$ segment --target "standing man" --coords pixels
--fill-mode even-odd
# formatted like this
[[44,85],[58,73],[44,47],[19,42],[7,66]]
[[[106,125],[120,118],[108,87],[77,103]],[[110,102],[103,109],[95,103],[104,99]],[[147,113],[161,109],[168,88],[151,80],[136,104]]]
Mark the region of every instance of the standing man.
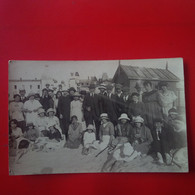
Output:
[[100,112],[100,114],[105,113],[105,98],[107,94],[106,90],[106,86],[103,84],[101,84],[98,88],[100,92],[98,95],[98,101]]
[[117,114],[117,118],[121,117],[120,116],[123,112],[122,113],[123,109],[123,100],[122,85],[120,84],[116,84],[115,87],[115,92],[116,106]]
[[42,91],[42,97],[40,98],[40,102],[44,110],[47,111],[50,107],[50,101],[51,97],[49,96],[48,91],[45,87]]
[[96,139],[100,140],[99,139],[99,125],[100,127],[99,121],[100,111],[98,101],[98,96],[99,95],[95,94],[95,86],[94,84],[90,84],[89,89],[89,94],[86,94],[85,99],[84,97],[83,105],[84,117],[87,127],[90,124],[95,124],[96,130]]
[[111,92],[113,91],[113,87],[110,83],[107,87],[107,95],[105,99],[105,111],[108,115],[111,121],[114,125],[115,127],[117,124],[117,119],[118,121],[117,113],[116,100],[115,95]]
[[125,86],[123,89],[123,113],[124,113],[128,114],[129,106],[129,105],[132,101],[131,100],[130,91],[129,87]]
[[70,89],[69,89],[69,93],[66,92],[67,91],[64,91],[63,96],[60,97],[58,103],[58,107],[60,119],[60,124],[63,134],[65,134],[67,140],[68,136],[68,130],[70,122],[70,104],[72,100],[72,96],[69,94],[70,93]]
[[26,92],[25,89],[19,89],[19,93],[21,98],[21,102],[24,103],[29,99],[25,96]]

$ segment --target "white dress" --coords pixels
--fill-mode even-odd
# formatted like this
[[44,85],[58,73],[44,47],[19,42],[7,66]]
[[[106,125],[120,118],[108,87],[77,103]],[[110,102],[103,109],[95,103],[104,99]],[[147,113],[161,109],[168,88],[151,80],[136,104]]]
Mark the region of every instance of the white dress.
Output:
[[26,112],[26,123],[33,123],[35,126],[35,124],[37,117],[37,111],[35,112],[32,110],[36,110],[41,107],[42,107],[42,106],[39,101],[35,100],[29,100],[25,102],[24,105],[24,109],[26,109],[33,112],[30,113]]
[[168,113],[169,109],[173,108],[173,103],[177,98],[177,97],[173,91],[168,90],[165,94],[161,92],[159,92],[159,96],[162,109],[164,115],[168,116]]
[[96,139],[95,133],[94,132],[88,133],[90,132],[85,132],[84,135],[83,139],[84,145],[84,147],[88,148],[88,147],[93,145],[93,143]]
[[74,116],[73,115],[77,116],[78,120],[78,122],[82,122],[83,117],[82,106],[82,102],[79,100],[74,100],[71,102],[70,109],[70,117]]
[[51,117],[47,117],[47,129],[48,131],[50,126],[55,126],[60,132],[62,135],[62,130],[61,130],[59,121],[58,117],[55,116]]
[[38,116],[35,122],[35,126],[41,133],[42,130],[46,130],[47,128],[47,124],[48,120],[46,116],[42,117],[40,117]]

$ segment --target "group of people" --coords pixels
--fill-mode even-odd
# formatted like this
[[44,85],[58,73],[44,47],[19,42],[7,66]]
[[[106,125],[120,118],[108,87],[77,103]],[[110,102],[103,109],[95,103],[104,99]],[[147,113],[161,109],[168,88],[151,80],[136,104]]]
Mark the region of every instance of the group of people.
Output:
[[9,106],[10,130],[10,139],[18,148],[29,147],[23,143],[21,137],[33,144],[40,137],[45,137],[56,142],[64,141],[64,147],[73,148],[78,148],[82,143],[83,147],[82,154],[86,155],[95,149],[102,151],[108,148],[109,157],[104,166],[103,171],[108,170],[108,168],[113,161],[119,160],[130,161],[139,155],[143,156],[154,152],[157,163],[169,163],[170,155],[170,150],[182,148],[186,146],[185,124],[179,116],[175,106],[175,102],[177,98],[173,91],[169,90],[167,82],[159,82],[158,89],[153,89],[153,84],[149,81],[143,81],[144,93],[140,86],[135,86],[137,91],[131,94],[129,87],[118,84],[113,85],[111,84],[106,85],[102,84],[97,87],[93,84],[90,84],[89,91],[82,91],[78,92],[72,87],[68,90],[62,90],[55,92],[47,86],[42,91],[42,97],[34,93],[29,93],[28,97],[25,97],[25,90],[21,90],[19,93],[14,95],[14,99]]

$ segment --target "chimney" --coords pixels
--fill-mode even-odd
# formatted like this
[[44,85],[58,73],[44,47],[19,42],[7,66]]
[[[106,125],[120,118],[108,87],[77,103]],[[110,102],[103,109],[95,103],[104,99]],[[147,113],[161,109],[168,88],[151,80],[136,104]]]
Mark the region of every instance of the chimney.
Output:
[[168,70],[168,62],[166,60],[166,70]]

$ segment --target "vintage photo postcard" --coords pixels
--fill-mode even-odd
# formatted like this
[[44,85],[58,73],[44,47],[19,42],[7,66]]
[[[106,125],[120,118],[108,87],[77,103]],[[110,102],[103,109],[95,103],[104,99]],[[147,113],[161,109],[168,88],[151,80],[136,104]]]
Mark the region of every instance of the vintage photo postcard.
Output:
[[171,58],[169,59],[131,60],[83,61],[9,61],[9,175],[49,174],[62,173],[85,173],[108,172],[188,172],[187,130],[186,126],[183,58]]

